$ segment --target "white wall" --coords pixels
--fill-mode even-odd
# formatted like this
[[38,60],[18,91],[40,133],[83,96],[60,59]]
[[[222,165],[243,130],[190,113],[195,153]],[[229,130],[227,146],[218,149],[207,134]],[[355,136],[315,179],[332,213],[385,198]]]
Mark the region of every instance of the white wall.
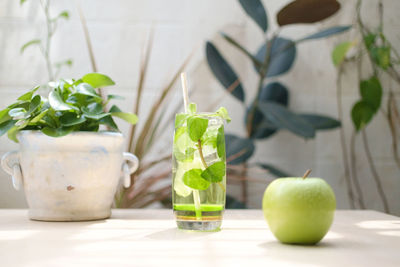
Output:
[[[257,49],[262,40],[261,32],[251,20],[247,18],[235,0],[213,0],[193,1],[175,0],[127,1],[86,0],[80,2],[87,20],[99,71],[108,74],[116,81],[117,85],[112,91],[126,97],[122,104],[125,109],[131,110],[135,94],[142,51],[152,26],[156,32],[144,94],[151,101],[158,95],[162,86],[166,84],[186,57],[195,49],[195,55],[188,69],[191,87],[197,89],[193,98],[201,110],[207,108],[209,101],[223,95],[223,90],[210,72],[204,60],[204,40],[211,39],[231,62],[244,83],[248,101],[254,97],[257,79],[250,62],[218,36],[217,32],[224,29],[252,51]],[[5,106],[27,89],[36,84],[46,82],[47,76],[44,61],[36,48],[29,48],[24,55],[20,55],[19,48],[25,42],[45,32],[43,16],[37,0],[30,0],[21,8],[16,0],[0,0],[0,109]],[[268,140],[259,142],[254,160],[272,163],[293,174],[300,175],[308,168],[313,168],[313,176],[323,177],[332,185],[336,193],[339,208],[348,208],[338,130],[318,133],[315,139],[306,142],[288,132],[281,132]],[[332,48],[342,40],[349,39],[349,34],[327,39],[312,41],[300,45],[294,66],[289,73],[277,78],[290,89],[290,108],[296,111],[319,113],[337,117],[335,80],[336,71],[331,62],[330,55]],[[74,62],[73,68],[63,70],[61,77],[78,77],[91,71],[89,59],[76,7],[73,1],[53,1],[51,12],[55,14],[64,9],[71,11],[70,21],[60,23],[53,43],[52,58],[56,61],[71,57]],[[400,214],[400,173],[391,156],[391,142],[388,129],[383,117],[378,115],[368,129],[368,133],[377,168],[384,181],[384,187],[394,214]],[[288,26],[282,30],[281,35],[295,39],[329,26],[351,24],[354,19],[354,1],[342,1],[342,9],[338,14],[322,23],[311,26]],[[361,146],[361,140],[356,140],[360,147],[357,151],[359,176],[361,180],[368,208],[383,210]],[[344,79],[344,124],[349,138],[353,130],[349,115],[351,105],[359,98],[353,65],[347,69],[348,73]],[[22,193],[14,191],[9,178],[4,172],[0,170],[0,208],[26,207]],[[400,37],[396,30],[400,28],[400,21],[397,17],[400,6],[400,1],[385,0],[385,28],[394,45],[399,47]],[[227,127],[227,131],[243,135],[243,110],[233,97],[226,96],[221,104],[227,107],[235,120]],[[265,177],[265,183],[250,183],[250,207],[260,207],[261,196],[270,178]],[[274,14],[289,1],[263,1],[268,10],[271,28],[276,28]],[[368,24],[376,25],[375,0],[365,1],[363,12]],[[0,138],[0,154],[18,147],[5,137]],[[171,134],[159,141],[160,146],[169,145]],[[239,188],[231,185],[229,189],[232,193],[239,195]],[[142,104],[142,114],[146,114],[148,106]],[[124,132],[128,129],[121,125]],[[176,84],[177,93],[180,87]],[[175,102],[173,97],[171,105]]]

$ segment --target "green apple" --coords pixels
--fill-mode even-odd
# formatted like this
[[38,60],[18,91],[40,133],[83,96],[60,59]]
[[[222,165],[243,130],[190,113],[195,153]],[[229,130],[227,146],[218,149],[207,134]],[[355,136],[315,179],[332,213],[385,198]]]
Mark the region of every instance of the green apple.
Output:
[[301,244],[314,244],[320,241],[328,231],[332,223],[336,206],[336,202],[334,193],[331,187],[322,178],[305,178],[307,175],[303,177],[294,178],[280,178],[275,180],[269,185],[265,191],[263,199],[263,210],[265,218],[272,232],[278,240],[284,243]]

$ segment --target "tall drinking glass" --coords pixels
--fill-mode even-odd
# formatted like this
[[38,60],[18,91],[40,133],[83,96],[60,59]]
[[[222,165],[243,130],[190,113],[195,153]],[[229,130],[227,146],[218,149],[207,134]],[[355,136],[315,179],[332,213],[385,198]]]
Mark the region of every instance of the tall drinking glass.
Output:
[[184,113],[176,114],[175,123],[175,129],[173,145],[173,157],[172,161],[173,187],[172,194],[173,208],[178,228],[187,230],[206,231],[216,231],[220,230],[223,212],[225,207],[226,189],[226,164],[225,149],[224,120],[214,114],[208,113],[200,113],[193,115],[189,115]]

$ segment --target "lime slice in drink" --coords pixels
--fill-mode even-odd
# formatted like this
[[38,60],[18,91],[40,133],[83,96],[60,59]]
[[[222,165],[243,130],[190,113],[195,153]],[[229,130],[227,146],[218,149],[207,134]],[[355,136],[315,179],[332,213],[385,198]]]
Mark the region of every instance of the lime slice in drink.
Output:
[[188,171],[192,169],[200,169],[203,167],[200,159],[196,157],[195,158],[192,162],[178,162],[177,164],[177,168],[175,176],[174,185],[174,189],[176,193],[180,196],[185,197],[189,196],[192,192],[192,189],[184,184],[183,179],[183,175],[184,175],[186,171]]

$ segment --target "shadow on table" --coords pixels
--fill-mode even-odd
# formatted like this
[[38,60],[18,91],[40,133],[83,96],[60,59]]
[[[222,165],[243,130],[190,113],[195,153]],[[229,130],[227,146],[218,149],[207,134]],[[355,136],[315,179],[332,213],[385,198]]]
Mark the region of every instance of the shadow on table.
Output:
[[164,230],[160,231],[144,236],[147,238],[155,240],[192,240],[201,239],[205,237],[213,234],[217,232],[201,232],[189,231],[181,230],[177,228],[171,228]]
[[[264,249],[269,258],[273,259],[282,260],[295,266],[301,266],[310,264],[312,266],[320,266],[335,267],[343,265],[344,266],[352,266],[351,264],[347,265],[346,263],[350,256],[353,260],[357,257],[359,257],[359,253],[355,256],[351,254],[356,250],[363,251],[365,248],[368,252],[368,246],[354,240],[338,239],[334,239],[323,241],[315,245],[284,244],[277,241],[272,241],[261,243],[257,246]],[[356,259],[357,262],[360,259]]]
[[[396,255],[398,241],[400,234],[400,220],[360,220],[360,221],[336,224],[324,239],[319,243],[315,245],[297,245],[283,244],[276,240],[265,242],[258,244],[259,248],[264,249],[266,255],[272,259],[284,259],[285,261],[294,265],[310,264],[318,266],[379,266],[381,259],[379,255]],[[371,257],[372,254],[378,255],[375,257]]]

